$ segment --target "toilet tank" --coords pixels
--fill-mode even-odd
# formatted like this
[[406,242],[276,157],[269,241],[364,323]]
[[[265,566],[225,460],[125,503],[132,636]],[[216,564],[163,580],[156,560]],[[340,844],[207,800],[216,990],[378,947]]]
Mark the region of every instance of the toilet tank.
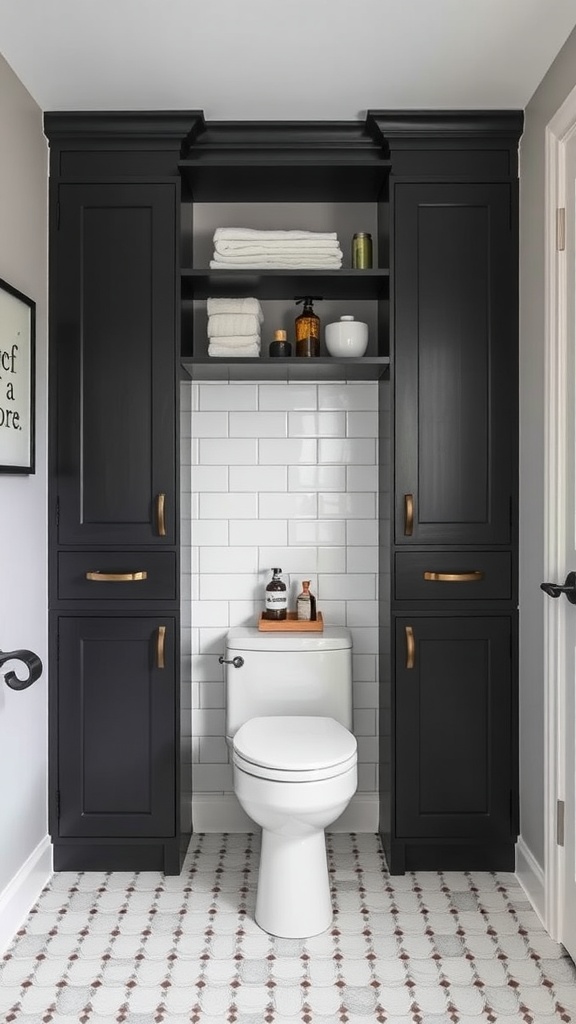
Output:
[[262,632],[255,628],[237,627],[228,631],[225,657],[229,661],[238,656],[245,662],[238,669],[231,664],[225,664],[226,694],[226,735],[231,739],[243,723],[255,717],[296,715],[332,717],[348,729],[352,730],[352,640],[350,631],[344,627],[327,627],[319,634],[302,633]]

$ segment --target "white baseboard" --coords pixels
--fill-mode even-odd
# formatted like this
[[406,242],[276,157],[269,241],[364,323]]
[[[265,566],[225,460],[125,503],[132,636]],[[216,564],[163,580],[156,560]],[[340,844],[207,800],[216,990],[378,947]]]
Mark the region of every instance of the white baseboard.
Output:
[[377,793],[356,793],[343,813],[326,831],[336,833],[347,833],[351,832],[364,833],[377,833],[379,823],[379,799]]
[[192,795],[192,827],[194,833],[221,833],[225,832],[238,833],[254,832],[256,826],[239,805],[234,793],[214,794],[201,793]]
[[522,838],[519,837],[516,848],[516,874],[534,909],[546,928],[545,887],[545,878],[544,871]]
[[0,895],[0,955],[6,950],[43,889],[53,875],[52,860],[52,847],[48,834],[38,845]]
[[[254,831],[255,825],[242,809],[234,793],[218,794],[203,794],[192,795],[192,819],[194,832],[203,833],[242,833]],[[378,829],[379,812],[378,795],[374,793],[361,793],[354,796],[345,811],[327,831],[334,832],[357,832],[376,833]]]

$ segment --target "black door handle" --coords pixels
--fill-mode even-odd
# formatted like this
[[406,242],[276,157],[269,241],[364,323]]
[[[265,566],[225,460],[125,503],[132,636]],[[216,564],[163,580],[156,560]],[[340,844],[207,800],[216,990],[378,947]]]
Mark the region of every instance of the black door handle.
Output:
[[563,592],[571,604],[576,604],[576,572],[569,572],[563,585],[552,583],[541,583],[540,587],[547,595],[553,598],[558,598]]

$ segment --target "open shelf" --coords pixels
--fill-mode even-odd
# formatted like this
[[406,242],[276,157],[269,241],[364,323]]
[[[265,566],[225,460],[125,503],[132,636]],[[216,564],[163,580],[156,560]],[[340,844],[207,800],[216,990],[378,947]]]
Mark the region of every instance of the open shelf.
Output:
[[186,198],[194,202],[217,201],[226,196],[230,201],[243,202],[292,201],[319,202],[382,201],[386,199],[391,165],[388,149],[377,121],[324,122],[258,121],[207,122],[198,115],[182,147],[179,168]]
[[203,299],[220,296],[239,297],[250,295],[262,299],[275,299],[292,298],[298,294],[320,294],[327,299],[386,299],[389,295],[389,281],[390,273],[388,269],[352,270],[299,269],[224,269],[220,270],[202,269],[185,269],[181,271],[182,299]]
[[280,153],[275,163],[273,155],[265,165],[247,154],[242,161],[237,153],[230,164],[222,165],[222,154],[179,161],[179,169],[184,186],[184,198],[197,202],[218,201],[224,195],[236,202],[293,201],[320,202],[379,201],[386,200],[390,162],[378,154],[364,163],[352,160],[336,165],[324,156],[325,164],[295,158],[287,160],[286,153]]
[[185,375],[192,380],[217,381],[235,381],[246,380],[269,381],[311,381],[315,380],[330,381],[375,381],[389,376],[389,357],[365,357],[352,359],[337,359],[329,357],[305,358],[301,357],[273,358],[263,356],[259,358],[247,358],[183,357],[180,364]]

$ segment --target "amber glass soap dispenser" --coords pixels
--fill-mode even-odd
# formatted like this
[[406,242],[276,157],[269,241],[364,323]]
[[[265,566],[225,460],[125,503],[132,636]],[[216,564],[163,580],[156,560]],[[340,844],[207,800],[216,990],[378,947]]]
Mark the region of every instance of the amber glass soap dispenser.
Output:
[[297,304],[303,303],[303,311],[295,318],[295,329],[296,357],[318,357],[320,353],[320,319],[314,311],[313,302],[317,300],[321,301],[322,297],[318,296],[295,297]]

